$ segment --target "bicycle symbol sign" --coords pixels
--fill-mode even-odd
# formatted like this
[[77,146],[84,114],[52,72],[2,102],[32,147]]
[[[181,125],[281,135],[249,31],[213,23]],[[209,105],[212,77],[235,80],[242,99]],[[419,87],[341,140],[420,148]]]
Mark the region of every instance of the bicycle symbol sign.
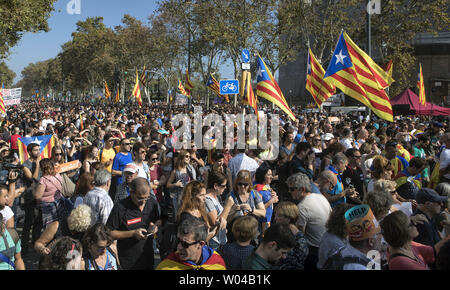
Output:
[[220,84],[220,94],[224,95],[225,94],[238,94],[239,92],[239,80],[221,80],[219,84]]

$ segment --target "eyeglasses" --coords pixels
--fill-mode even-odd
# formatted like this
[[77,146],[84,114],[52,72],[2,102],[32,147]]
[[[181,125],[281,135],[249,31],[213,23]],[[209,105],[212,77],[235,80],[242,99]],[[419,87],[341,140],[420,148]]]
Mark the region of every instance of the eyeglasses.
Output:
[[186,155],[185,158],[190,158],[190,155]]
[[130,143],[121,143],[125,146],[128,146],[132,144]]
[[353,156],[353,158],[359,159],[363,156],[360,155],[358,156]]
[[140,151],[139,154],[146,154],[148,152],[144,151]]
[[314,141],[318,141],[318,142],[322,140],[320,139],[313,139]]
[[226,184],[217,185],[220,187],[223,188],[227,186],[227,184]]
[[298,189],[297,187],[288,187],[288,191],[290,192]]
[[183,241],[178,238],[176,240],[176,245],[181,244],[183,248],[188,248],[193,245],[201,242],[199,241],[197,241],[190,243]]
[[158,161],[160,159],[158,158],[151,158],[152,161]]
[[246,187],[250,185],[247,183],[238,183],[238,186],[242,186]]
[[64,154],[60,153],[55,153],[55,156],[62,156]]

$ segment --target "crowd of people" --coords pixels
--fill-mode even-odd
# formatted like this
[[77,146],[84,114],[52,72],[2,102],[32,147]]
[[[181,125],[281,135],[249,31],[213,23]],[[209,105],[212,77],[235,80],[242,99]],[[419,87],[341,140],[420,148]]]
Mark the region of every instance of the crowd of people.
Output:
[[[174,106],[160,103],[138,107],[134,105],[54,102],[39,104],[31,102],[7,108],[7,115],[1,118],[0,153],[2,168],[0,172],[0,269],[25,270],[24,256],[34,251],[39,254],[39,270],[85,269],[90,270],[180,270],[185,269],[226,270],[411,270],[450,269],[450,219],[448,198],[450,193],[450,126],[448,117],[397,116],[392,123],[359,112],[349,113],[308,112],[294,107],[295,122],[271,106],[261,107],[267,114],[278,113],[280,126],[265,131],[246,126],[246,149],[236,148],[237,138],[220,149],[217,145],[211,150],[197,148],[193,138],[197,131],[193,125],[191,143],[184,149],[176,148],[178,124],[171,122],[177,114],[193,115],[194,109],[192,105]],[[53,134],[55,143],[48,158],[43,158],[40,144],[31,143],[25,147],[29,158],[21,165],[18,138]],[[252,149],[250,135],[254,129],[270,138],[269,130],[278,130],[280,141],[272,140],[269,149]],[[243,107],[221,104],[202,109],[204,116],[213,112],[221,116],[242,113]],[[63,171],[64,163],[78,161],[77,168]],[[235,133],[236,127],[223,129]],[[210,128],[202,127],[202,134]]]

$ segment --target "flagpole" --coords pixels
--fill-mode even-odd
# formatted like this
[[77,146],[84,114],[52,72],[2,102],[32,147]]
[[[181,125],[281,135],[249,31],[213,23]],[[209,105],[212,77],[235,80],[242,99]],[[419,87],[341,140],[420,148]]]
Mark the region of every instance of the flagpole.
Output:
[[[370,11],[367,10],[367,21],[366,25],[367,33],[367,52],[369,57],[372,58],[371,51],[371,16]],[[368,116],[370,119],[371,111],[370,107],[368,107],[368,108]],[[368,5],[370,5],[370,0],[367,1],[367,5],[366,7],[370,7]]]

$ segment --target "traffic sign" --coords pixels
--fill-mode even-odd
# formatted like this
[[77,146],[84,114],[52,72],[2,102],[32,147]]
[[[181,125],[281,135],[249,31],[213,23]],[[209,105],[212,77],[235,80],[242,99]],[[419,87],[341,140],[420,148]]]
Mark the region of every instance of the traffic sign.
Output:
[[248,50],[246,49],[245,48],[242,52],[241,58],[242,56],[242,62],[244,63],[248,63],[250,59],[250,54]]
[[242,63],[242,69],[245,70],[250,70],[250,63]]
[[220,86],[220,93],[221,95],[230,94],[238,94],[239,92],[239,80],[220,80],[219,84]]

